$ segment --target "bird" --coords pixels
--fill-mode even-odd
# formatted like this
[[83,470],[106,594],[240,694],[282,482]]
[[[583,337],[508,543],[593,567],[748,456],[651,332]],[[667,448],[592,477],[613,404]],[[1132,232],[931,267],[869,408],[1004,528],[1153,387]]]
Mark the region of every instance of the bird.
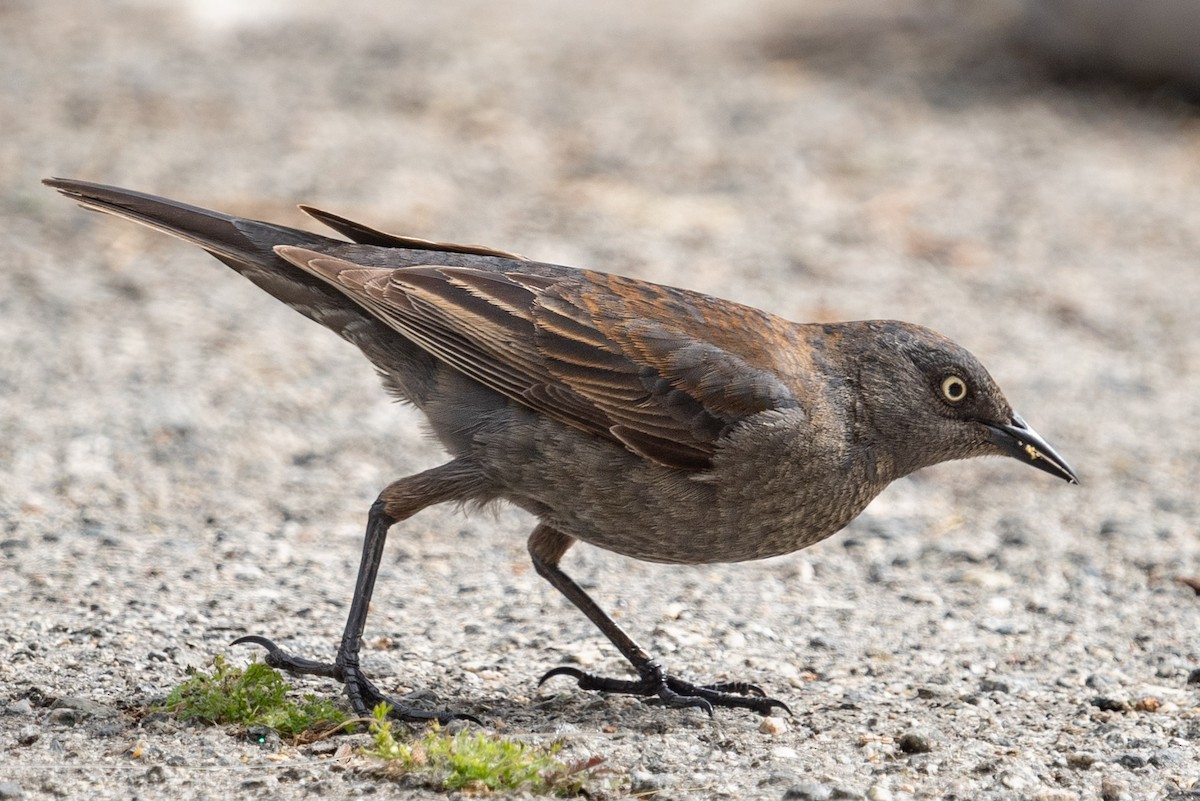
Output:
[[55,177],[43,182],[85,208],[121,217],[197,245],[274,297],[355,345],[377,370],[388,393],[420,410],[450,458],[442,464],[384,486],[368,512],[362,554],[344,632],[331,662],[299,656],[256,634],[234,641],[266,648],[265,663],[290,673],[323,676],[341,683],[354,713],[365,716],[385,702],[395,718],[412,721],[478,719],[450,708],[430,710],[385,695],[364,672],[359,655],[388,530],[427,507],[449,502],[474,506],[507,500],[537,520],[526,544],[534,569],[590,620],[631,666],[632,675],[614,678],[561,664],[540,678],[568,677],[582,690],[636,696],[651,703],[709,713],[719,706],[767,715],[791,709],[746,680],[698,683],[669,672],[564,571],[560,562],[578,541],[639,560],[672,564],[732,563],[788,554],[815,544],[845,527],[892,481],[939,462],[991,455],[1008,456],[1075,485],[1077,473],[1013,408],[981,362],[962,346],[925,326],[893,320],[796,323],[758,309],[696,292],[602,272],[534,261],[502,250],[394,235],[309,206],[300,209],[345,239],[225,214],[142,192]]

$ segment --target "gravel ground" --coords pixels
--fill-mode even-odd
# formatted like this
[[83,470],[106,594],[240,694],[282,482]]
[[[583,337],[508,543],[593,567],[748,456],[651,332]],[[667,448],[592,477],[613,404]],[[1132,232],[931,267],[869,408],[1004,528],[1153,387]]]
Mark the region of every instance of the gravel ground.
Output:
[[390,403],[360,355],[199,252],[130,225],[83,213],[36,183],[49,174],[109,182],[302,226],[301,201],[414,236],[485,243],[533,256],[697,288],[803,320],[893,317],[934,326],[979,354],[1019,409],[1080,471],[1079,488],[1002,459],[943,465],[895,484],[843,534],[798,555],[745,565],[687,568],[646,565],[582,546],[566,567],[671,665],[688,676],[756,680],[796,713],[771,727],[749,713],[719,710],[715,720],[535,682],[545,668],[568,661],[616,674],[624,665],[590,625],[530,571],[523,541],[532,521],[510,508],[470,515],[434,508],[393,532],[369,624],[365,664],[389,691],[432,693],[531,743],[563,738],[569,756],[601,756],[614,773],[614,793],[674,798],[1184,799],[1200,795],[1200,597],[1183,580],[1200,576],[1195,484],[1200,390],[1200,112],[1166,92],[1051,83],[1009,43],[1010,3],[906,2],[851,16],[839,3],[671,1],[624,7],[598,2],[425,3],[0,0],[0,399],[0,798],[436,797],[436,793],[373,777],[362,758],[332,759],[329,745],[260,747],[219,728],[140,722],[137,712],[216,654],[248,658],[230,639],[263,632],[311,656],[330,655],[345,618],[366,508],[386,482],[442,459],[414,413]]

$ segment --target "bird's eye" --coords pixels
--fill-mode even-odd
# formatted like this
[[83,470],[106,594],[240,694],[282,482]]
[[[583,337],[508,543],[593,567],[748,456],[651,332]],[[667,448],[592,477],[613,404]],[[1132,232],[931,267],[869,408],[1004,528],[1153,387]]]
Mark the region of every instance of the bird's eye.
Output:
[[957,403],[961,401],[966,397],[968,389],[964,380],[956,375],[949,375],[942,380],[941,389],[944,398],[951,403]]

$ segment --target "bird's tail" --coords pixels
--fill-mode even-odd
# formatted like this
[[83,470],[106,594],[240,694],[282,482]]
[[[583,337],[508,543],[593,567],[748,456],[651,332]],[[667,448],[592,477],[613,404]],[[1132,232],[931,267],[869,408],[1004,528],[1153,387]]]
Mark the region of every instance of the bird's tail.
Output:
[[424,391],[417,378],[429,374],[428,357],[419,348],[375,318],[335,288],[291,264],[276,254],[274,248],[282,244],[326,252],[347,246],[346,242],[293,228],[238,217],[151,195],[116,187],[54,177],[43,182],[88,209],[111,214],[146,226],[199,246],[279,300],[359,347],[385,377],[385,383],[398,395],[419,404]]
[[201,247],[224,261],[234,261],[247,266],[276,260],[281,267],[287,263],[273,254],[274,245],[289,245],[311,247],[331,244],[334,240],[301,230],[237,217],[148,194],[111,186],[67,179],[51,178],[42,182],[89,209],[114,215],[142,224]]

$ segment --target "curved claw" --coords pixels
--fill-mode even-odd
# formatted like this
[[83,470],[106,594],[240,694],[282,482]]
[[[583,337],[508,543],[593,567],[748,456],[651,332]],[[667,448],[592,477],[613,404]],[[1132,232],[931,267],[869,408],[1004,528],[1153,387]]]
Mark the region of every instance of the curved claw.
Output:
[[794,714],[788,705],[776,699],[766,698],[767,707],[767,711],[762,713],[765,716],[769,716],[771,710],[776,707],[780,709],[789,717],[794,717]]
[[263,647],[267,652],[264,662],[269,666],[295,674],[317,675],[344,681],[344,672],[342,666],[335,663],[324,663],[291,654],[283,649],[267,638],[257,635],[247,635],[235,639],[230,645],[253,644]]
[[446,725],[455,720],[469,721],[481,727],[485,726],[482,720],[468,713],[454,712],[447,710],[441,713],[437,713],[435,718],[440,725]]
[[552,676],[563,675],[576,679],[579,689],[647,696],[659,693],[666,687],[660,679],[652,675],[635,680],[603,677],[569,666],[560,666],[545,673],[539,682],[539,686]]
[[257,635],[244,635],[231,642],[230,645],[247,644],[247,643],[260,645],[269,651],[276,651],[281,650],[274,642],[264,637]]
[[587,674],[583,670],[568,666],[559,666],[545,672],[538,681],[538,687],[542,686],[547,680],[553,677],[563,675],[572,677],[580,681],[584,680]]

